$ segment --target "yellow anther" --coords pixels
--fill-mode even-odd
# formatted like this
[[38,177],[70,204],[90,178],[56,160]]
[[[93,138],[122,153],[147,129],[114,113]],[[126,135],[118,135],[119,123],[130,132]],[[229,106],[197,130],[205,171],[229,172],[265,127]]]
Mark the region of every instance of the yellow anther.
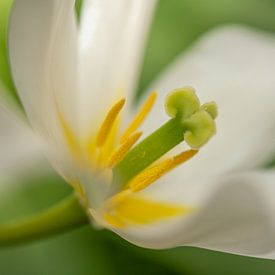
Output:
[[105,204],[106,209],[112,209],[123,202],[126,198],[127,199],[130,194],[132,194],[132,191],[130,189],[126,189],[116,194],[106,201]]
[[143,132],[136,132],[136,133],[129,137],[128,138],[112,155],[110,158],[108,166],[111,168],[114,167],[117,163],[121,161],[127,153],[138,140],[141,137],[142,133]]
[[119,218],[113,215],[106,213],[104,213],[103,218],[105,221],[107,223],[113,227],[118,228],[123,228],[125,225]]
[[191,149],[192,150],[185,151],[173,157],[173,163],[172,161],[171,166],[169,170],[170,170],[187,161],[199,152],[197,151],[199,150],[195,150]]
[[190,214],[196,209],[187,205],[179,205],[171,203],[153,200],[136,194],[131,194],[133,195],[127,197],[124,201],[117,205],[111,212],[107,212],[104,216],[105,221],[111,225],[111,226],[119,228],[140,225],[145,225],[155,223],[164,220]]
[[125,103],[125,99],[124,98],[120,100],[110,109],[110,110],[106,116],[100,128],[96,138],[96,145],[99,147],[103,146],[106,140],[119,113],[123,107]]
[[198,151],[196,150],[188,150],[177,155],[172,158],[165,160],[159,164],[151,167],[145,170],[138,175],[131,181],[130,180],[129,186],[132,191],[135,192],[139,191],[149,186],[150,185],[165,174],[174,168],[188,160],[194,156]]
[[133,120],[123,134],[121,138],[121,143],[124,143],[129,137],[132,133],[136,131],[136,130],[143,122],[148,114],[151,110],[155,101],[157,95],[156,92],[153,92],[148,98],[139,111]]
[[168,171],[169,171],[171,166],[173,163],[173,159],[169,159],[164,161],[157,165],[155,165],[145,170],[139,174],[132,180],[130,181],[129,186],[132,191],[135,192],[139,191],[147,187],[158,179]]
[[[96,160],[96,166],[99,168],[104,168],[108,167],[108,165],[110,157],[113,153],[116,147],[117,140],[119,127],[120,123],[120,119],[116,119],[108,135],[108,137],[105,141],[104,145],[101,147],[96,149],[100,149],[101,150],[97,150],[96,155],[97,153]],[[91,156],[92,160],[94,156],[92,154]]]

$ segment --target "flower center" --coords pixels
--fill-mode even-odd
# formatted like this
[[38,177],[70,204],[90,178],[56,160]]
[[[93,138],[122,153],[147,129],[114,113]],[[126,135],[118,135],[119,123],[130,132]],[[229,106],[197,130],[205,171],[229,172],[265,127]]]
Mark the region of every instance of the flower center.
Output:
[[[167,114],[171,117],[166,123],[136,145],[142,134],[138,129],[146,118],[152,108],[156,98],[156,92],[150,95],[132,121],[122,134],[118,134],[118,126],[120,119],[120,113],[125,103],[124,98],[115,103],[107,113],[96,135],[91,135],[83,145],[79,146],[77,139],[66,123],[63,117],[59,113],[59,118],[67,144],[73,154],[84,163],[88,162],[99,181],[105,183],[105,194],[99,205],[95,207],[90,203],[90,199],[85,186],[80,179],[69,180],[79,197],[91,216],[105,226],[120,227],[135,224],[145,224],[159,221],[168,218],[192,212],[194,207],[158,202],[144,197],[141,192],[165,174],[194,156],[198,151],[215,133],[215,120],[217,113],[216,105],[212,102],[201,105],[192,87],[187,87],[170,92],[167,97],[165,106]],[[174,156],[159,160],[169,151],[184,140],[191,148]]]
[[[120,138],[119,146],[108,156],[107,167],[112,168],[118,163],[122,160],[127,153],[138,140],[141,136],[143,132],[137,131],[137,130],[144,120],[152,108],[156,98],[156,94],[154,91],[148,98],[135,117],[130,124],[122,134]],[[123,107],[126,99],[121,99],[113,106],[107,114],[100,128],[96,137],[96,146],[102,150],[112,132],[112,130],[115,126],[114,125],[118,118],[119,114]]]

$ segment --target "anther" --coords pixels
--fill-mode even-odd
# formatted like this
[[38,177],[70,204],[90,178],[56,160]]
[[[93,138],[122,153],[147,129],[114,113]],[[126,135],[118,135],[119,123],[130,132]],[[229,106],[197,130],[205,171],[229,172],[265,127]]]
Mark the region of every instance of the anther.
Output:
[[106,209],[112,209],[118,205],[120,204],[127,199],[132,192],[130,189],[126,189],[114,195],[105,202],[105,205]]
[[192,150],[185,151],[169,159],[165,160],[159,164],[153,166],[149,168],[148,168],[136,176],[129,184],[130,189],[134,192],[136,192],[141,190],[147,187],[153,183],[158,179],[168,172],[175,168],[181,164],[187,161],[195,155],[196,155],[198,151],[194,150],[190,149]]
[[108,165],[108,167],[112,168],[113,167],[120,161],[122,160],[127,153],[138,140],[141,137],[142,133],[143,132],[137,132],[135,133],[129,137],[128,138],[111,156]]
[[113,227],[118,228],[123,228],[125,225],[126,224],[117,217],[108,213],[104,213],[103,217],[105,221],[106,222]]
[[149,186],[167,172],[170,168],[173,162],[173,160],[172,159],[168,159],[159,164],[153,166],[148,168],[136,176],[129,184],[129,188],[134,192],[140,191],[141,190]]
[[123,134],[121,138],[121,143],[124,143],[133,132],[135,132],[138,127],[142,124],[148,114],[151,110],[153,106],[157,95],[156,92],[153,92],[148,98],[139,111],[133,120]]
[[173,157],[173,163],[171,165],[170,170],[177,167],[178,165],[182,164],[190,159],[194,156],[200,151],[196,150],[190,149],[192,150],[188,150],[181,153]]
[[110,110],[106,116],[100,128],[96,138],[96,143],[98,147],[102,147],[107,139],[109,134],[116,119],[119,113],[123,107],[125,103],[125,99],[124,98],[120,100],[110,109]]

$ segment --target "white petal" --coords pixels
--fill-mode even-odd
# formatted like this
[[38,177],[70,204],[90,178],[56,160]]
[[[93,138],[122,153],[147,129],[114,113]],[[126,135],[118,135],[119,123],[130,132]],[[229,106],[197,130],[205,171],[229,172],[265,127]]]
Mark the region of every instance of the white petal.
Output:
[[45,135],[51,139],[59,139],[60,135],[56,117],[56,101],[68,120],[76,116],[72,105],[75,101],[73,97],[75,91],[76,75],[75,71],[76,45],[76,30],[74,4],[75,1],[71,0],[64,1],[58,0],[15,0],[13,6],[10,20],[9,35],[9,49],[12,72],[17,89],[32,125]]
[[[15,177],[23,174],[28,170],[32,170],[39,168],[44,158],[42,151],[42,144],[39,140],[37,136],[36,137],[28,126],[26,122],[24,123],[18,119],[15,115],[8,111],[0,107],[0,178],[0,189],[4,190],[11,187],[6,185]],[[43,161],[43,165],[45,164]]]
[[106,109],[119,97],[125,96],[127,92],[127,100],[133,91],[138,73],[138,66],[142,58],[143,48],[151,17],[155,0],[118,0],[114,2],[111,0],[85,0],[81,18],[79,44],[80,66],[79,74],[80,78],[80,105],[83,125],[84,129],[89,125],[95,125],[100,120],[99,116],[105,115]]
[[34,129],[38,131],[46,140],[49,146],[46,151],[50,159],[54,161],[54,165],[60,172],[64,174],[68,164],[71,160],[69,151],[64,138],[64,134],[57,115],[57,108],[61,111],[65,119],[69,123],[71,128],[76,132],[77,122],[76,104],[75,103],[77,75],[76,56],[77,33],[75,17],[74,0],[49,0],[45,1],[41,0],[15,0],[13,6],[10,20],[9,35],[9,50],[12,73],[20,97],[26,110],[29,119]]
[[[184,167],[181,175],[187,180],[215,173],[227,172],[236,169],[245,169],[260,165],[267,161],[274,155],[275,147],[275,119],[274,115],[275,105],[275,80],[274,76],[275,66],[275,38],[271,35],[243,27],[227,26],[212,31],[197,41],[192,49],[182,55],[169,67],[152,87],[160,92],[160,99],[152,114],[152,119],[143,127],[145,131],[151,131],[168,119],[163,107],[165,95],[170,90],[187,85],[195,86],[202,103],[213,100],[217,102],[219,109],[219,115],[217,119],[217,134],[200,152],[197,156]],[[181,150],[184,148],[181,144],[177,150]]]
[[212,178],[212,192],[209,193],[206,187],[205,191],[209,194],[200,207],[197,212],[189,217],[176,220],[143,228],[134,228],[126,230],[120,230],[118,233],[128,240],[138,245],[153,248],[164,248],[183,245],[200,247],[239,254],[259,257],[274,258],[275,252],[275,218],[274,214],[275,206],[274,194],[275,190],[275,172],[253,172],[232,176],[225,178],[221,177],[214,182]]
[[[118,232],[127,239],[142,246],[158,248],[169,247],[177,245],[188,245],[204,247],[241,254],[268,257],[272,257],[274,248],[272,241],[274,232],[274,221],[272,217],[274,210],[273,198],[275,175],[271,174],[244,175],[239,177],[224,178],[233,171],[250,169],[266,161],[274,154],[275,144],[274,135],[275,131],[275,121],[272,115],[275,107],[275,82],[273,75],[275,60],[275,40],[266,34],[256,33],[248,29],[233,27],[228,27],[213,32],[205,36],[191,51],[181,58],[164,74],[162,79],[154,86],[162,92],[162,103],[159,102],[152,120],[143,128],[150,130],[156,127],[156,123],[162,124],[167,117],[162,106],[164,98],[164,92],[186,85],[194,85],[198,89],[202,102],[212,100],[218,101],[220,112],[217,124],[218,132],[217,136],[196,156],[186,164],[165,176],[142,193],[146,195],[165,202],[182,203],[192,206],[198,207],[199,211],[194,215],[181,220],[177,219],[143,229],[130,229]],[[177,150],[184,149],[181,144]],[[159,113],[162,107],[163,114]]]

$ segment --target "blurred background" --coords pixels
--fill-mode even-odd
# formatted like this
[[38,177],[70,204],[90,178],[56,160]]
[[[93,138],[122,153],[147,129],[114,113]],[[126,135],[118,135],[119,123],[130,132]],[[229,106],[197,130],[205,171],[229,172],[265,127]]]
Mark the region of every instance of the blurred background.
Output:
[[[109,231],[97,231],[87,226],[65,234],[40,241],[15,247],[0,248],[0,275],[24,274],[29,275],[68,275],[72,274],[83,275],[96,275],[161,274],[228,275],[262,275],[270,275],[275,274],[275,261],[238,256],[201,249],[193,248],[177,248],[168,250],[156,251],[139,248],[128,243]],[[137,94],[137,99],[161,70],[181,53],[187,49],[200,35],[217,26],[229,23],[239,23],[274,32],[275,28],[275,0],[160,0],[157,7],[145,54],[144,61]],[[0,195],[0,222],[37,212],[58,201],[70,193],[71,189],[51,169],[33,172],[30,167],[29,172],[20,177],[20,181]],[[77,10],[81,8],[81,2],[77,2]],[[1,185],[5,184],[5,179],[1,179]]]

